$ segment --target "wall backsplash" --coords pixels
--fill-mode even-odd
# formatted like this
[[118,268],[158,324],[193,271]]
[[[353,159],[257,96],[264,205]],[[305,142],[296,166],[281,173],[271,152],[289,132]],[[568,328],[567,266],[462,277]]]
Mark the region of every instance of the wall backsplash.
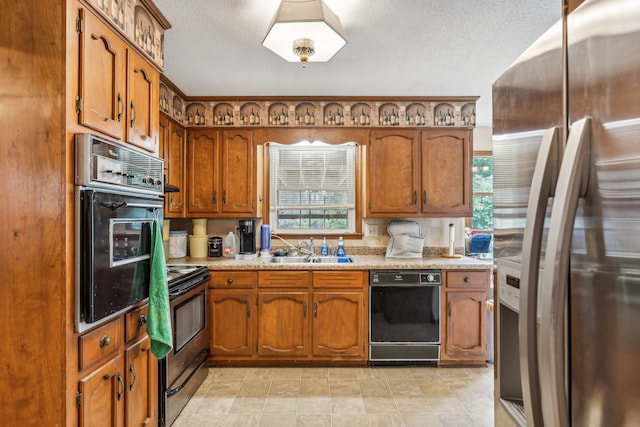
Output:
[[[425,237],[424,250],[425,256],[438,255],[447,251],[449,240],[449,224],[454,224],[455,230],[455,252],[463,255],[465,242],[464,227],[464,218],[419,218],[411,219],[403,218],[403,220],[412,220],[418,222]],[[387,226],[392,219],[366,218],[363,221],[363,231],[367,225],[378,225],[379,236],[365,236],[361,239],[351,239],[345,240],[346,252],[354,254],[384,254],[390,237],[387,232]],[[238,224],[238,219],[208,219],[207,224],[208,235],[223,237],[230,231],[236,232]],[[193,228],[192,219],[171,219],[170,230],[185,230],[192,235]],[[259,229],[262,222],[256,222],[257,233],[256,242],[258,249],[260,245],[260,236]],[[284,244],[276,239],[272,239],[272,247],[284,246]],[[287,239],[296,245],[298,240]],[[336,243],[332,239],[328,239],[332,245]],[[316,239],[316,247],[320,244]]]

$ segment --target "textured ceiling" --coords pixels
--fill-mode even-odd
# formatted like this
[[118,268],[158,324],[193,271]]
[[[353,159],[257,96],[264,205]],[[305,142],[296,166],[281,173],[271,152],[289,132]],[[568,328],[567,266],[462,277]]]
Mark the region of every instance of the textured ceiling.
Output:
[[165,75],[188,96],[442,96],[457,95],[480,96],[477,107],[477,125],[491,125],[491,84],[518,56],[530,44],[560,18],[561,0],[324,0],[341,19],[348,43],[329,63],[310,63],[305,70],[298,64],[285,61],[261,45],[269,24],[279,4],[279,0],[153,0],[173,26],[165,33]]

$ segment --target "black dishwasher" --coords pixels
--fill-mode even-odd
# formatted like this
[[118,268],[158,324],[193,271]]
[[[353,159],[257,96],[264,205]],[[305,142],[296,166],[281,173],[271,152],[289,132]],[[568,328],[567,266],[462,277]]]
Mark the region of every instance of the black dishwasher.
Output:
[[370,303],[369,322],[369,359],[372,364],[376,362],[437,362],[439,358],[440,342],[440,318],[441,270],[371,270],[370,276],[369,299]]

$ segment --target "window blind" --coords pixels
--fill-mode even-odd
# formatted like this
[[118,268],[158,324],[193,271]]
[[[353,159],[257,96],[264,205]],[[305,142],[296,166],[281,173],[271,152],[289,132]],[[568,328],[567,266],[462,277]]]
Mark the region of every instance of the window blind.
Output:
[[[325,144],[320,142],[306,143],[289,145],[270,143],[268,149],[270,161],[270,209],[272,226],[275,225],[277,229],[331,229],[348,231],[352,228],[356,199],[355,189],[356,183],[356,166],[357,146],[352,143],[337,145]],[[343,217],[345,221],[336,221]],[[327,218],[335,220],[327,222]]]

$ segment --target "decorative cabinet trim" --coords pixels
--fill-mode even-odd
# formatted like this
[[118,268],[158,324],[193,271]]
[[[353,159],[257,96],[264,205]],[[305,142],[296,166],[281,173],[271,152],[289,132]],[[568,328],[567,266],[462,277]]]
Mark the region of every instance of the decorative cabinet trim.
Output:
[[422,127],[445,126],[458,127],[475,126],[476,103],[477,97],[359,97],[314,97],[302,98],[274,97],[270,98],[258,97],[209,98],[199,97],[191,99],[177,92],[172,84],[160,81],[160,110],[186,127],[286,127],[290,128],[331,127]]
[[133,45],[137,47],[145,56],[162,69],[164,65],[164,31],[170,28],[170,24],[158,9],[148,0],[85,0],[116,29]]

